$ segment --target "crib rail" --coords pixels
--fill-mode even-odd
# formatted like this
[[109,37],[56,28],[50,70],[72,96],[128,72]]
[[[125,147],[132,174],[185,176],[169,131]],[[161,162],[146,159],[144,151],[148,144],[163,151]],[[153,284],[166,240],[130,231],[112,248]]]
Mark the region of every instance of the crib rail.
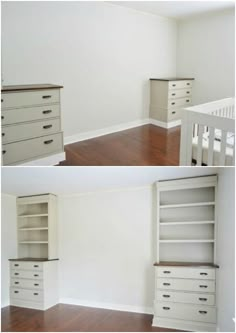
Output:
[[[233,135],[231,134],[235,132],[235,124],[234,117],[235,119],[234,106],[234,98],[229,98],[221,100],[184,109],[182,111],[181,139],[180,148],[180,165],[193,165],[194,162],[197,166],[206,165],[210,166],[213,165],[234,165],[235,144]],[[232,136],[232,146],[228,147],[227,140],[230,135]],[[216,136],[216,132],[220,134],[220,139]],[[215,149],[217,144],[217,152]],[[208,138],[206,143],[206,137]]]

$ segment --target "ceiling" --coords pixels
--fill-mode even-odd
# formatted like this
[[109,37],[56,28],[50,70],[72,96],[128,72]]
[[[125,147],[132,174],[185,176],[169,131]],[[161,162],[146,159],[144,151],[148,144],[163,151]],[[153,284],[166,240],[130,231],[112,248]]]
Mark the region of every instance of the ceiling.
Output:
[[152,14],[160,16],[163,16],[178,19],[182,19],[186,18],[190,16],[197,15],[209,12],[216,11],[229,8],[234,8],[234,1],[191,1],[186,1],[111,1],[112,4],[126,7]]
[[2,193],[14,195],[30,195],[44,193],[52,193],[62,195],[89,192],[93,192],[101,190],[105,190],[116,189],[124,187],[134,187],[150,185],[159,180],[171,179],[206,175],[218,173],[219,168],[203,168],[191,167],[187,168],[173,167],[102,167],[97,167],[30,167],[6,167],[2,168]]

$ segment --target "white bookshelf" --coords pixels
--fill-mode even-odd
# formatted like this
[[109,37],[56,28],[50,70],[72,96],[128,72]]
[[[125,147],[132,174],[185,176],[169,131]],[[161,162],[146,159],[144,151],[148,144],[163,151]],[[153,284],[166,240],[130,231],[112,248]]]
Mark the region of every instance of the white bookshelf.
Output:
[[57,259],[57,197],[52,194],[44,194],[46,195],[41,195],[22,197],[17,198],[17,224],[18,246],[18,258]]

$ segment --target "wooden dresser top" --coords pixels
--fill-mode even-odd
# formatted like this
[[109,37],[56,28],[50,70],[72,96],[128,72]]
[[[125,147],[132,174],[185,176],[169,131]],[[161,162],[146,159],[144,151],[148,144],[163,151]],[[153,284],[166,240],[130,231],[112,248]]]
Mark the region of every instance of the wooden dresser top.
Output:
[[158,263],[154,263],[154,266],[167,266],[182,267],[206,267],[215,268],[219,268],[219,266],[215,264],[211,263],[193,262],[160,262]]
[[30,84],[26,85],[14,85],[2,86],[1,91],[2,92],[15,92],[22,91],[35,90],[39,90],[56,89],[62,88],[64,87],[60,85],[48,84]]
[[189,80],[194,80],[194,78],[182,78],[172,77],[170,78],[150,78],[150,80],[165,81],[174,81]]

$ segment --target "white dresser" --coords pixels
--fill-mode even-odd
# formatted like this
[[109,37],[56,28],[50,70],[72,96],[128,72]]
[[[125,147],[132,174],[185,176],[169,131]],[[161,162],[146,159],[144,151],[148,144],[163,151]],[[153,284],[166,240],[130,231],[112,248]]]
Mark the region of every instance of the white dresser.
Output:
[[38,161],[38,165],[56,164],[65,159],[63,139],[63,133],[61,127],[60,94],[60,90],[62,86],[48,84],[30,85],[6,86],[2,88],[1,102],[2,142],[2,165],[15,165],[29,163],[33,161]]
[[181,113],[181,108],[186,107],[191,105],[192,99],[192,88],[193,78],[166,78],[161,79],[150,79],[150,117],[152,122],[157,125],[166,128],[174,127],[175,126],[180,125]]
[[17,207],[17,246],[18,258],[10,259],[10,304],[12,305],[45,310],[58,303],[58,246],[57,236],[58,232],[57,227],[57,197],[52,194],[33,195],[32,196],[18,197],[16,201]]
[[58,260],[53,260],[39,259],[35,261],[32,259],[19,259],[10,261],[10,304],[14,306],[32,308],[41,310],[45,310],[53,306],[59,302],[58,289]]
[[216,272],[218,267],[216,263],[216,234],[217,216],[216,212],[217,202],[217,175],[162,181],[156,182],[157,233],[157,239],[155,271],[155,289],[153,326],[192,331],[216,331],[217,325],[217,308],[216,285],[217,279]]

